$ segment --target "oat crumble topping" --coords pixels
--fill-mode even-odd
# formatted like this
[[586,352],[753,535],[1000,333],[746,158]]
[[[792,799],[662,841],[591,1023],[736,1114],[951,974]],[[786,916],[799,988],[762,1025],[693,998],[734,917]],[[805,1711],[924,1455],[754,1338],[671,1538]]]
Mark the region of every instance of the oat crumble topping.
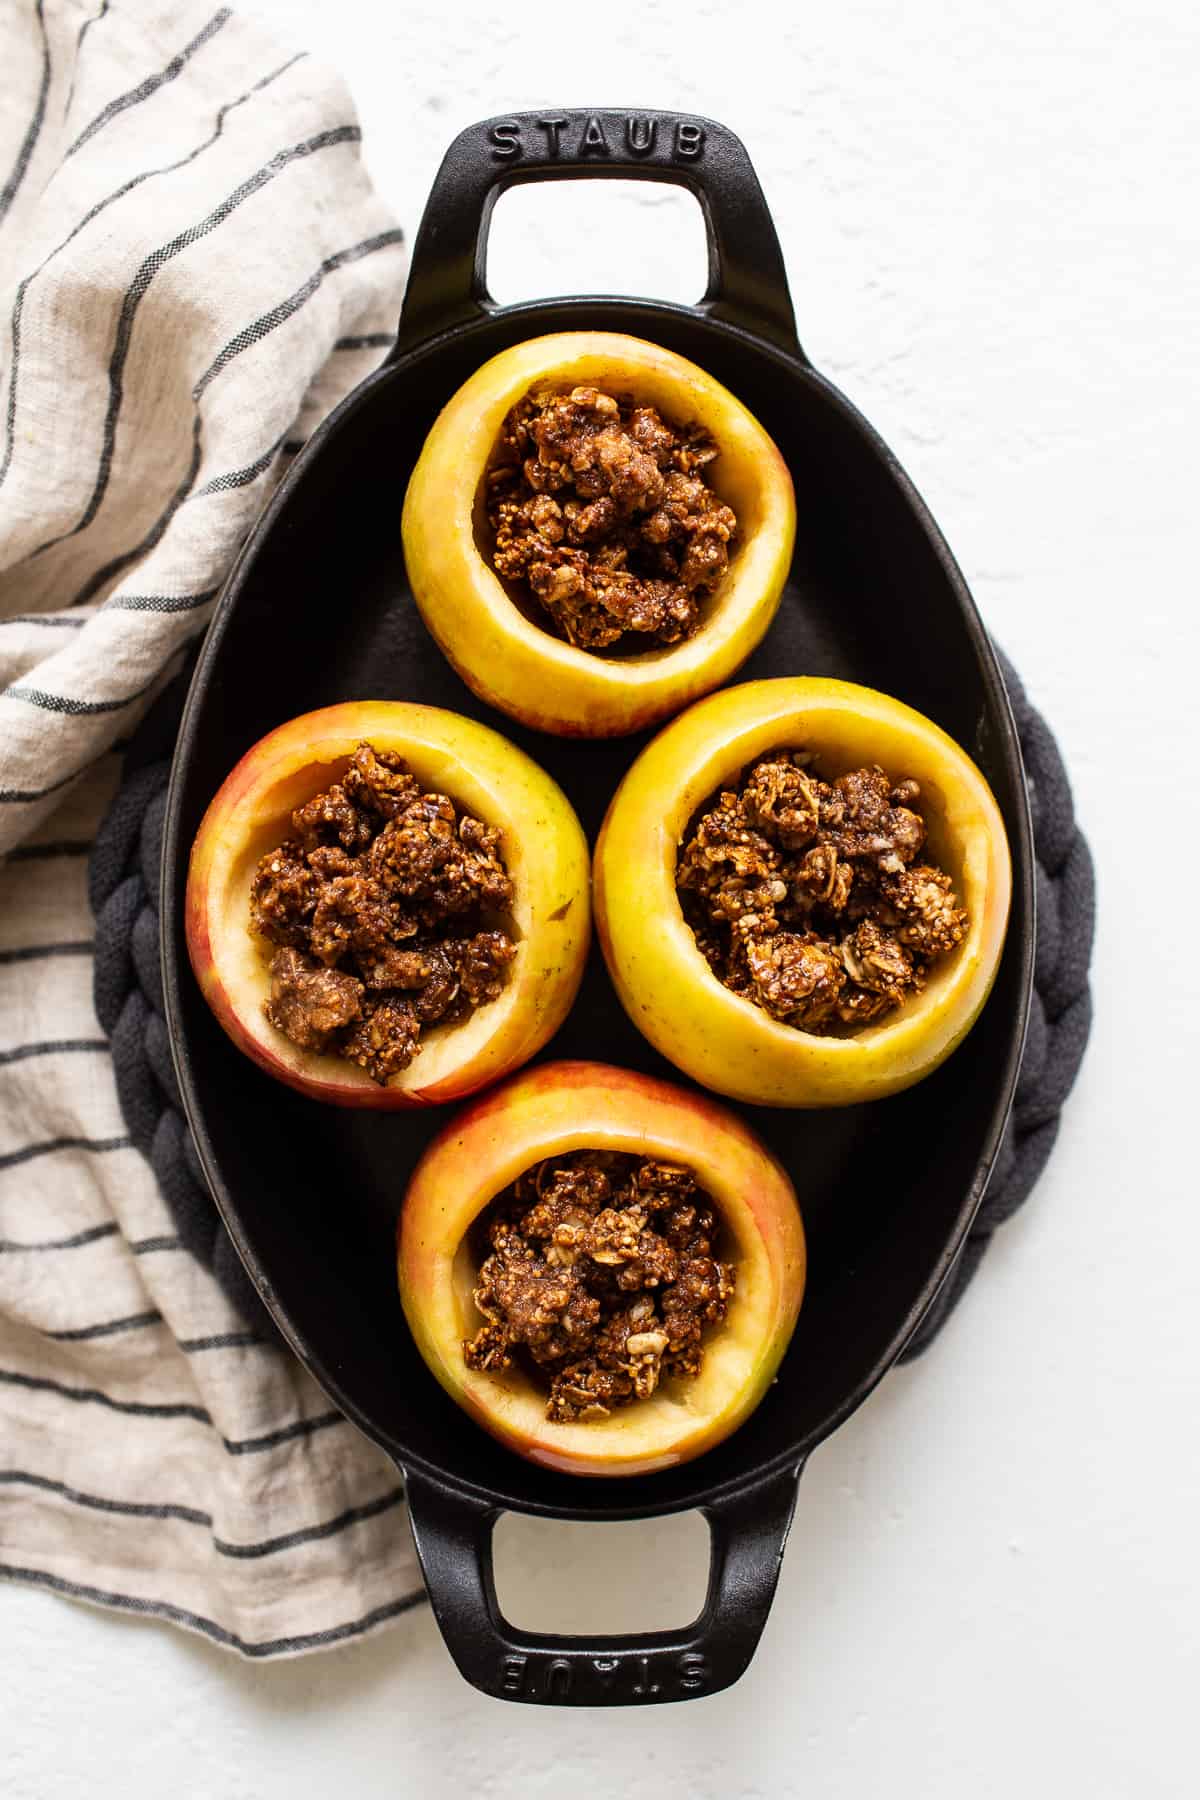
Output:
[[593,387],[581,386],[564,393],[525,397],[507,414],[488,474],[486,510],[493,537],[491,564],[504,580],[524,584],[568,642],[592,651],[616,645],[623,651],[676,643],[692,635],[701,623],[701,602],[724,576],[738,520],[707,484],[703,470],[718,456],[718,447],[703,427],[673,427],[652,407],[618,399]]
[[548,1386],[546,1418],[557,1423],[594,1420],[653,1394],[663,1376],[695,1377],[703,1366],[703,1330],[722,1321],[734,1289],[735,1269],[715,1255],[717,1219],[710,1199],[685,1167],[623,1153],[584,1149],[544,1160],[523,1173],[487,1210],[477,1230],[489,1250],[481,1265],[473,1299],[487,1322],[464,1346],[464,1360],[473,1370],[503,1370],[519,1359]]
[[922,989],[932,964],[959,946],[969,925],[948,875],[933,863],[918,860],[926,834],[917,781],[894,781],[877,765],[853,770],[828,783],[815,776],[806,753],[777,750],[761,758],[746,772],[736,791],[723,791],[689,829],[679,851],[676,879],[681,905],[702,952],[721,982],[783,1022],[811,1033],[844,1032],[880,1019]]
[[498,850],[499,833],[458,809],[447,795],[423,791],[401,756],[361,741],[341,781],[293,812],[292,837],[260,859],[250,887],[251,925],[275,946],[266,1018],[302,1050],[338,1053],[359,1065],[380,1085],[408,1066],[419,1052],[422,1026],[457,1021],[501,992],[516,947],[505,931],[488,927],[488,917],[510,906],[513,889]]

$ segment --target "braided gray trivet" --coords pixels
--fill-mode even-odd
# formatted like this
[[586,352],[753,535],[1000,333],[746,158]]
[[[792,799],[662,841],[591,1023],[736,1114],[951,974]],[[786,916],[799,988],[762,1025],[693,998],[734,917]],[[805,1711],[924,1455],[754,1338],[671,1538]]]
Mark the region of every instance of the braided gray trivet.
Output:
[[[133,1142],[149,1160],[183,1242],[217,1280],[248,1323],[268,1331],[272,1327],[210,1197],[180,1105],[163,1014],[158,915],[162,836],[170,758],[187,686],[183,677],[166,690],[138,730],[126,757],[123,782],[93,847],[89,866],[90,901],[96,917],[95,1002],[100,1024],[110,1038],[121,1107]],[[1093,936],[1094,882],[1090,849],[1075,820],[1068,778],[1053,733],[1029,702],[1011,664],[1001,660],[1025,761],[1032,810],[1037,882],[1037,948],[1030,1025],[1012,1114],[984,1200],[956,1266],[903,1355],[912,1359],[930,1344],[973,1277],[994,1232],[1027,1199],[1053,1148],[1065,1099],[1073,1085],[1089,1034],[1092,1008],[1088,978]]]
[[98,1021],[110,1040],[120,1106],[133,1143],[149,1161],[183,1244],[212,1275],[248,1325],[275,1336],[275,1326],[244,1268],[211,1197],[183,1113],[164,1020],[158,912],[163,829],[171,758],[187,688],[186,674],[171,682],[146,716],[128,748],[121,785],[93,845],[89,861],[89,900],[96,919],[94,997]]

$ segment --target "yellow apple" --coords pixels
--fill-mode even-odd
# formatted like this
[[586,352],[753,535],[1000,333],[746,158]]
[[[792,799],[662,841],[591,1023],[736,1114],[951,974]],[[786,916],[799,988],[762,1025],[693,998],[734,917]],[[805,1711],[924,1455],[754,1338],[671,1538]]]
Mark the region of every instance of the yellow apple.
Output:
[[[573,331],[533,339],[500,353],[477,370],[442,409],[426,441],[407,488],[401,523],[411,591],[431,634],[468,686],[488,703],[531,727],[562,736],[605,737],[635,732],[673,713],[724,682],[756,647],[774,617],[792,557],[796,509],[790,473],[771,438],[733,394],[697,366],[664,348],[621,334]],[[705,473],[716,493],[738,514],[739,536],[724,579],[705,604],[702,627],[684,642],[628,655],[600,655],[556,638],[515,602],[485,557],[482,484],[507,412],[530,391],[562,391],[591,384],[619,398],[629,394],[677,424],[698,423],[710,432],[721,452]]]
[[[235,1043],[268,1073],[316,1098],[347,1106],[391,1109],[435,1104],[463,1097],[519,1068],[545,1044],[568,1014],[582,975],[590,936],[587,843],[575,813],[560,788],[534,761],[489,727],[442,709],[389,701],[363,701],[333,706],[290,720],[253,745],[229,775],[205,814],[191,853],[185,905],[186,938],[194,971],[212,1011]],[[419,1053],[409,1067],[380,1085],[348,1058],[301,1049],[266,1020],[273,946],[251,927],[249,900],[252,876],[260,858],[290,836],[292,811],[341,778],[359,741],[365,740],[378,750],[399,752],[425,790],[442,792],[501,833],[500,850],[514,888],[509,930],[517,949],[501,994],[459,1022],[425,1028]]]
[[[518,1454],[563,1473],[610,1476],[648,1473],[688,1460],[725,1438],[748,1417],[769,1386],[792,1334],[803,1295],[806,1265],[804,1232],[793,1186],[783,1168],[746,1125],[716,1101],[657,1079],[594,1062],[544,1064],[492,1090],[449,1122],[423,1155],[406,1193],[398,1229],[398,1271],[403,1308],[417,1347],[442,1386],[477,1422]],[[725,1319],[706,1331],[703,1367],[695,1378],[666,1377],[654,1394],[596,1419],[559,1424],[545,1419],[545,1391],[516,1363],[505,1371],[471,1371],[463,1358],[463,1343],[484,1323],[471,1297],[477,1271],[469,1231],[480,1214],[518,1175],[542,1159],[585,1147],[622,1151],[688,1166],[715,1205],[725,1233],[720,1255],[736,1264],[736,1285]]]
[[[991,989],[1004,941],[1011,893],[1010,853],[999,809],[979,770],[959,745],[926,716],[876,690],[837,680],[800,677],[736,685],[698,703],[660,732],[631,767],[611,803],[593,856],[593,894],[599,938],[612,980],[632,1022],[664,1056],[702,1085],[745,1102],[788,1107],[821,1107],[869,1101],[906,1088],[934,1070],[965,1037]],[[895,779],[918,780],[930,858],[949,874],[970,922],[962,945],[932,966],[924,989],[882,1020],[846,1036],[818,1035],[792,1027],[726,987],[710,969],[681,910],[676,891],[676,860],[691,817],[717,790],[735,784],[741,768],[776,747],[812,751],[824,779],[877,762]]]

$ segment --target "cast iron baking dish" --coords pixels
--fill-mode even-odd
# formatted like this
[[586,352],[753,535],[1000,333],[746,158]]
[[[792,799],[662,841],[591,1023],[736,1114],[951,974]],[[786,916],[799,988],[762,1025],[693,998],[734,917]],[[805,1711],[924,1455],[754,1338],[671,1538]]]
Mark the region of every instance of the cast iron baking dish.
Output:
[[[192,684],[170,787],[162,914],[167,1011],[183,1096],[207,1177],[240,1253],[285,1336],[335,1402],[398,1463],[406,1479],[413,1526],[436,1617],[460,1671],[482,1691],[528,1702],[612,1705],[680,1700],[728,1687],[747,1667],[770,1607],[801,1470],[809,1453],[857,1406],[895,1360],[951,1267],[983,1194],[1011,1104],[1023,1041],[1034,951],[1033,857],[1020,753],[997,662],[959,571],[912,484],[866,421],[802,355],[778,242],[759,184],[740,141],[716,122],[667,114],[566,110],[485,121],[458,136],[438,173],[420,230],[395,351],[317,430],[274,496],[231,572]],[[560,1476],[502,1449],[450,1402],[410,1343],[397,1296],[393,1236],[409,1170],[447,1112],[390,1116],[322,1107],[260,1074],[221,1032],[190,973],[181,925],[188,852],[205,807],[236,760],[266,730],[308,709],[367,696],[415,699],[488,718],[427,637],[410,597],[398,528],[406,481],[434,416],[464,379],[497,350],[542,333],[579,327],[626,332],[658,342],[701,364],[745,402],[778,442],[795,478],[800,523],[795,559],[779,616],[743,677],[813,673],[879,686],[933,717],[977,759],[1003,810],[1014,862],[1013,912],[1001,970],[985,1012],[965,1043],[934,1075],[903,1095],[868,1106],[812,1114],[749,1109],[750,1121],[788,1165],[803,1207],[811,1253],[808,1293],[778,1380],[745,1426],[696,1461],[663,1473],[614,1481]],[[590,296],[496,308],[483,281],[489,216],[498,193],[517,181],[607,175],[682,183],[700,200],[708,231],[710,283],[696,307]],[[491,1528],[502,1509],[576,1520],[625,1519],[702,1509],[713,1537],[710,1587],[702,1615],[676,1632],[575,1639],[517,1631],[498,1613],[491,1573]],[[561,781],[591,835],[642,739],[572,742],[525,731],[504,718],[492,720]],[[595,952],[578,1003],[547,1054],[596,1058],[677,1078],[627,1022]]]

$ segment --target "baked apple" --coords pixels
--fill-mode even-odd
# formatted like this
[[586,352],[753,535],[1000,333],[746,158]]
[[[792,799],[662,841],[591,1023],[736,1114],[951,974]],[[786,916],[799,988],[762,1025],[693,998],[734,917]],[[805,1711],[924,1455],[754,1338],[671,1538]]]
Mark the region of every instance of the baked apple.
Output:
[[832,679],[796,678],[743,684],[703,700],[663,730],[630,768],[611,804],[595,850],[593,880],[597,927],[611,978],[632,1021],[656,1048],[699,1083],[745,1102],[792,1107],[841,1105],[879,1098],[909,1086],[934,1070],[970,1030],[991,988],[1003,946],[1011,891],[1010,852],[998,807],[980,772],[961,748],[928,718],[881,692]]
[[186,893],[186,936],[193,968],[214,1014],[236,1044],[270,1074],[314,1097],[345,1106],[395,1108],[435,1104],[462,1097],[516,1069],[545,1044],[567,1014],[579,984],[589,941],[588,846],[564,793],[536,763],[489,727],[441,709],[386,700],[330,706],[289,721],[253,745],[225,781],[204,817],[193,847]]
[[562,735],[600,737],[634,732],[676,711],[726,680],[758,644],[773,618],[791,561],[796,517],[791,477],[775,444],[742,404],[703,370],[668,350],[618,333],[576,332],[549,335],[514,346],[489,360],[452,396],[428,435],[405,494],[402,528],[409,580],[425,623],[449,660],[477,696],[533,728]]
[[790,1341],[805,1286],[805,1239],[794,1190],[783,1168],[738,1118],[708,1098],[653,1078],[597,1063],[560,1061],[515,1076],[451,1120],[422,1156],[405,1196],[398,1229],[399,1284],[405,1315],[420,1352],[443,1387],[474,1419],[518,1454],[561,1472],[603,1476],[646,1473],[692,1458],[733,1432],[760,1401]]

